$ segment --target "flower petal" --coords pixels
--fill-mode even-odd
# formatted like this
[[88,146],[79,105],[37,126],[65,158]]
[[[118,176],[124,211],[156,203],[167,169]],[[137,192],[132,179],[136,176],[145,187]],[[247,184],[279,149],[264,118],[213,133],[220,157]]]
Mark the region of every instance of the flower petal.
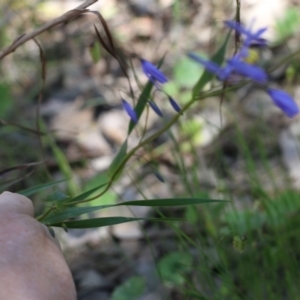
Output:
[[233,68],[231,66],[227,65],[225,67],[221,69],[219,73],[218,72],[217,76],[219,79],[219,80],[223,81],[227,79],[229,78],[227,77],[230,77],[233,71]]
[[249,33],[249,31],[243,26],[239,23],[235,21],[229,20],[225,21],[224,20],[225,25],[230,28],[236,31],[241,34],[248,35]]
[[244,44],[244,46],[248,46],[253,45],[258,43],[260,46],[264,46],[267,44],[265,39],[259,37],[268,29],[266,28],[262,28],[255,32],[253,32],[249,29],[248,29],[239,23],[235,21],[230,20],[228,21],[224,21],[225,25],[234,30],[245,37]]
[[154,65],[150,62],[146,60],[142,59],[141,60],[143,71],[148,78],[154,83],[155,83],[155,81],[162,83],[162,84],[168,82],[168,80],[166,76]]
[[256,40],[251,42],[250,44],[250,48],[251,46],[259,48],[265,48],[263,47],[267,46],[267,40],[263,38],[257,38]]
[[163,115],[161,111],[158,106],[157,106],[155,102],[151,101],[148,101],[149,105],[152,109],[158,116],[163,117]]
[[230,75],[232,72],[233,68],[230,66],[228,66],[228,65],[223,68],[222,68],[214,62],[204,59],[193,53],[188,53],[187,56],[197,62],[203,65],[206,70],[213,74],[217,75],[218,79],[222,81],[226,80]]
[[220,72],[221,68],[221,67],[214,63],[214,62],[204,59],[193,53],[188,53],[187,56],[193,60],[203,65],[207,71],[212,72],[210,73],[216,74]]
[[268,89],[268,93],[272,99],[276,106],[278,106],[287,116],[291,118],[298,114],[299,114],[299,108],[298,106],[290,95],[284,91],[275,89]]
[[264,70],[259,67],[252,65],[248,64],[245,62],[239,60],[235,57],[233,58],[232,58],[227,61],[230,66],[232,67],[234,72],[241,75],[249,78],[257,82],[261,83],[265,83],[267,80],[267,75]]
[[138,118],[136,113],[134,109],[132,107],[126,100],[122,99],[122,101],[123,107],[126,112],[134,123],[137,123],[138,122]]
[[171,105],[176,112],[181,112],[181,108],[180,107],[177,103],[172,97],[168,96],[168,98],[170,102]]

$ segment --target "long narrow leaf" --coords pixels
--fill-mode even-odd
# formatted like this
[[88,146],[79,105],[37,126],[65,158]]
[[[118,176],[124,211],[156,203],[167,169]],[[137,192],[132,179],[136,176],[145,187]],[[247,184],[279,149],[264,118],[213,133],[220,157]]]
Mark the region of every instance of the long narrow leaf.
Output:
[[[139,120],[146,105],[149,99],[153,85],[152,82],[148,81],[148,82],[144,88],[138,100],[137,104],[135,108],[136,116],[137,114],[137,119]],[[129,125],[128,134],[129,135],[135,127],[136,123],[131,120]]]
[[29,196],[44,190],[56,185],[67,180],[68,179],[64,179],[60,180],[44,184],[34,186],[24,190],[17,192],[25,196]]
[[116,55],[115,45],[114,44],[112,36],[110,32],[109,27],[107,23],[101,14],[97,11],[89,11],[96,15],[100,21],[103,27],[109,42],[110,48],[113,54]]
[[230,201],[222,200],[207,199],[189,198],[170,198],[168,199],[160,199],[146,200],[128,201],[117,204],[116,206],[121,206],[125,205],[132,206],[144,206],[155,207],[178,206],[182,206],[199,204],[220,202],[224,202],[225,203]]
[[135,221],[140,221],[144,220],[151,221],[167,221],[171,222],[176,221],[185,221],[184,219],[174,218],[140,218],[120,217],[108,217],[104,218],[96,218],[87,220],[83,220],[66,222],[62,223],[52,224],[52,226],[60,227],[73,228],[91,228],[108,226]]
[[[139,120],[147,104],[150,97],[151,92],[153,85],[151,81],[148,81],[143,90],[139,98],[138,99],[137,104],[135,108],[135,111],[137,115],[137,119]],[[132,121],[131,120],[129,126],[128,131],[128,135],[131,133],[134,128],[136,124]],[[162,59],[159,61],[158,66],[159,67],[163,64],[164,58],[163,56]]]
[[159,207],[182,206],[209,203],[224,202],[224,203],[229,201],[223,200],[200,199],[196,198],[176,198],[174,199],[160,199],[146,200],[128,201],[117,204],[99,206],[79,207],[74,207],[68,208],[60,212],[56,212],[52,213],[43,220],[43,224],[44,223],[50,226],[57,226],[56,223],[65,223],[71,218],[77,217],[81,215],[103,209],[118,206],[138,206]]
[[102,206],[98,206],[78,207],[74,207],[68,208],[60,212],[56,212],[51,214],[44,219],[43,222],[47,225],[51,226],[58,223],[64,222],[69,219],[77,217],[83,214],[89,213],[106,208],[114,206],[115,205],[104,205]]
[[[127,139],[122,145],[120,149],[110,166],[110,167],[108,171],[108,175],[110,179],[111,178],[115,175],[115,173],[119,168],[122,162],[126,155],[127,149]],[[122,171],[120,170],[117,172],[119,173]]]

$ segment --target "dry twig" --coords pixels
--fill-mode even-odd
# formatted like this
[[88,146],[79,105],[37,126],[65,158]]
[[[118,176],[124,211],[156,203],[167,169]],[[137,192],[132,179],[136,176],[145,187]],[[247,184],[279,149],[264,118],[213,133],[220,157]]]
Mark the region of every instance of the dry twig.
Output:
[[61,16],[46,23],[40,27],[27,34],[24,34],[19,37],[9,46],[3,49],[0,53],[0,60],[2,59],[9,54],[13,52],[20,46],[29,40],[32,39],[40,34],[45,31],[59,24],[69,21],[69,20],[74,18],[87,11],[86,8],[93,4],[97,2],[99,0],[88,0],[73,10],[67,12]]

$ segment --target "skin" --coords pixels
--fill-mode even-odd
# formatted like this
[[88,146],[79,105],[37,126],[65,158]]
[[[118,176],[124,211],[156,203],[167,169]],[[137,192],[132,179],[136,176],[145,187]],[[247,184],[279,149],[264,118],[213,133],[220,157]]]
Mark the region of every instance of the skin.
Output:
[[0,299],[7,299],[22,300],[26,299],[35,300],[71,300],[76,299],[76,293],[74,284],[71,273],[63,256],[57,240],[53,238],[46,226],[43,225],[33,218],[34,212],[32,202],[26,197],[18,194],[5,192],[0,195],[0,295]]

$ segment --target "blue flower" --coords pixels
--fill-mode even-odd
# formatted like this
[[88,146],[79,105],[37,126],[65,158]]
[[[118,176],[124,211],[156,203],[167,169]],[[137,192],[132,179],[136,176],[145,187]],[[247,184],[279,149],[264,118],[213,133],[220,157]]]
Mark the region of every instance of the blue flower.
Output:
[[260,37],[267,29],[268,28],[264,28],[260,29],[256,32],[251,32],[251,30],[249,29],[247,29],[239,23],[235,21],[225,21],[224,23],[229,27],[245,37],[244,44],[244,46],[248,47],[252,44],[256,44],[257,43],[261,45],[266,45],[266,40]]
[[277,107],[278,106],[288,117],[292,118],[299,113],[299,108],[298,106],[290,95],[284,91],[275,89],[268,89],[267,91],[270,96]]
[[232,67],[233,71],[238,74],[249,78],[257,82],[262,83],[264,83],[268,80],[267,75],[264,70],[257,66],[252,65],[238,59],[238,57],[234,57],[230,59],[227,62],[230,67]]
[[162,84],[168,82],[168,80],[166,76],[154,65],[150,62],[146,60],[142,59],[141,58],[142,67],[143,71],[152,83],[156,85],[157,81],[158,82]]
[[257,38],[256,40],[251,42],[250,46],[254,46],[258,48],[262,48],[266,46],[267,44],[267,40],[263,38]]
[[193,60],[203,65],[207,71],[208,71],[213,74],[217,75],[218,78],[223,81],[224,80],[231,74],[232,70],[232,68],[228,66],[223,68],[218,65],[215,63],[209,60],[204,59],[193,53],[188,53],[187,56]]
[[[266,27],[253,32],[249,29],[247,29],[239,23],[232,21],[226,21],[225,24],[245,37],[242,47],[238,53],[226,61],[226,65],[222,67],[211,61],[202,58],[193,53],[189,53],[188,57],[203,65],[206,70],[216,75],[221,80],[231,80],[235,81],[239,80],[239,76],[246,77],[261,84],[265,84],[268,79],[267,73],[261,68],[243,61],[244,58],[248,56],[249,49],[250,45],[265,46],[267,41],[260,36],[268,29]],[[276,106],[280,108],[287,116],[291,118],[299,114],[300,110],[298,106],[291,96],[284,91],[275,89],[268,88],[267,91]],[[176,111],[178,110],[173,106],[178,103],[172,103],[173,99],[169,97],[170,102]]]
[[201,64],[204,66],[206,70],[214,74],[218,74],[221,70],[221,67],[215,63],[211,61],[204,59],[193,53],[188,53],[187,56],[192,59]]
[[174,99],[168,95],[168,99],[169,99],[171,105],[176,112],[180,112],[181,110],[181,108],[180,107]]
[[138,118],[136,113],[134,109],[132,107],[126,100],[122,99],[122,101],[123,107],[126,112],[134,123],[137,123],[138,122]]
[[261,83],[265,83],[267,80],[267,75],[264,70],[256,66],[251,65],[239,60],[239,55],[237,55],[231,59],[227,60],[227,64],[223,68],[219,66],[213,62],[202,58],[192,53],[189,53],[188,56],[189,57],[197,62],[202,64],[206,70],[216,75],[219,79],[223,81],[230,77],[233,73],[238,74],[251,79],[257,82]]
[[149,105],[152,109],[158,116],[163,117],[163,115],[161,111],[158,106],[157,106],[155,102],[149,100],[149,102],[148,100]]

